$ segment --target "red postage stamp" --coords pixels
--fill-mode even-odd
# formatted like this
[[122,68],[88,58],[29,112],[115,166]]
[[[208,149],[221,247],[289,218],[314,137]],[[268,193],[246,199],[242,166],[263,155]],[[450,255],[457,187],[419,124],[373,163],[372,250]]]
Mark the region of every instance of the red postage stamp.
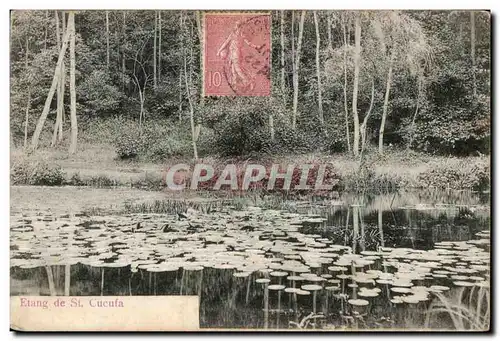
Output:
[[203,82],[204,96],[269,96],[271,85],[270,78],[271,56],[271,34],[270,30],[271,18],[269,13],[206,13],[204,17]]

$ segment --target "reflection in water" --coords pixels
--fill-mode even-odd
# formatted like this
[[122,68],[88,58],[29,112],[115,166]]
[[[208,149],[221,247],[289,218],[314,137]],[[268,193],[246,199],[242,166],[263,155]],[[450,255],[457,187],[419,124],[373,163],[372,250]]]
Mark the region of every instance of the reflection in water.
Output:
[[416,194],[391,196],[344,196],[340,202],[291,203],[289,212],[252,207],[242,211],[230,208],[208,214],[191,211],[186,220],[182,215],[139,214],[123,216],[84,217],[13,216],[11,228],[11,295],[198,295],[200,299],[200,322],[202,327],[251,328],[380,328],[487,329],[489,325],[489,213],[484,199],[469,195],[447,202],[451,197]]

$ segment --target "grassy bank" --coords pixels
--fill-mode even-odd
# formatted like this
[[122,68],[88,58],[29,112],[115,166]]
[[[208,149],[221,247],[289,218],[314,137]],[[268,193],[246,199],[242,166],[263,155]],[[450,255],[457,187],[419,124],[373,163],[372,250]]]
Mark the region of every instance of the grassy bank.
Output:
[[[435,156],[404,151],[392,151],[383,156],[370,152],[360,161],[344,154],[329,155],[322,153],[295,155],[268,156],[261,158],[231,159],[214,157],[204,158],[198,161],[216,166],[232,162],[243,164],[252,163],[268,164],[272,163],[287,164],[299,164],[306,163],[323,164],[328,163],[333,169],[333,177],[339,180],[335,190],[353,191],[366,189],[388,191],[403,188],[441,188],[461,190],[488,190],[490,185],[490,161],[488,156],[466,157],[462,158]],[[64,147],[57,149],[43,148],[30,155],[20,148],[11,151],[11,185],[59,185],[88,186],[101,188],[114,187],[126,187],[159,190],[164,187],[163,178],[165,170],[171,165],[182,162],[194,165],[194,161],[186,157],[171,158],[164,162],[149,162],[142,160],[122,160],[117,157],[114,146],[110,144],[94,144],[88,143],[79,145],[79,151],[73,155],[69,155]]]

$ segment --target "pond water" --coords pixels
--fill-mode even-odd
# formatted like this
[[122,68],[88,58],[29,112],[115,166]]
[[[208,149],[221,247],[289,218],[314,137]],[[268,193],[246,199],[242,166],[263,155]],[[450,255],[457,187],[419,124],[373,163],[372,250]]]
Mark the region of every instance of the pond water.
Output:
[[272,208],[268,203],[242,208],[229,203],[207,211],[202,209],[170,214],[141,213],[92,216],[77,214],[55,214],[45,211],[13,212],[11,218],[11,295],[198,295],[200,299],[200,324],[202,328],[328,329],[332,330],[379,329],[487,330],[490,326],[490,204],[488,194],[426,191],[380,195],[343,194],[336,198],[297,200],[282,199]]

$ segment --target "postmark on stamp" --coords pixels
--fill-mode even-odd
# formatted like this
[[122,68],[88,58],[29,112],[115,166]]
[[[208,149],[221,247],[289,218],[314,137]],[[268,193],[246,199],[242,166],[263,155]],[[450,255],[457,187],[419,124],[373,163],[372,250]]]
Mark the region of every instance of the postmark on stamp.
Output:
[[269,96],[271,85],[270,79],[271,55],[271,18],[269,13],[205,13],[204,18],[203,78],[203,88],[205,96]]

